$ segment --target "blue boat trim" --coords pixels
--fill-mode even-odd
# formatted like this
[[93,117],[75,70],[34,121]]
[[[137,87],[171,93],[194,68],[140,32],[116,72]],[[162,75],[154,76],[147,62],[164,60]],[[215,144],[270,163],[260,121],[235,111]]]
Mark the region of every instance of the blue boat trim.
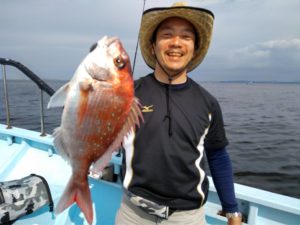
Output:
[[[50,187],[54,202],[57,203],[71,174],[70,166],[60,157],[56,153],[53,144],[53,139],[51,135],[42,136],[37,132],[15,127],[7,130],[5,125],[0,124],[0,181],[18,179],[31,173],[35,173],[45,177]],[[300,218],[300,200],[298,199],[262,190],[238,184],[235,184],[236,193],[242,213],[246,216],[247,220],[246,224],[256,225],[265,224],[287,224],[294,225],[299,224]],[[120,182],[109,182],[99,179],[89,178],[95,218],[93,224],[101,225],[114,224],[115,214],[120,204],[122,194],[122,190]],[[24,217],[15,222],[16,225],[39,224],[47,224],[52,225],[87,224],[79,208],[75,204],[61,214],[56,216],[43,208],[34,213]],[[208,224],[226,224],[226,218],[216,214],[221,208],[217,194],[211,178],[209,176],[210,185],[208,201],[205,207],[206,213],[206,219]],[[114,154],[112,161],[114,175],[119,175],[122,157]]]

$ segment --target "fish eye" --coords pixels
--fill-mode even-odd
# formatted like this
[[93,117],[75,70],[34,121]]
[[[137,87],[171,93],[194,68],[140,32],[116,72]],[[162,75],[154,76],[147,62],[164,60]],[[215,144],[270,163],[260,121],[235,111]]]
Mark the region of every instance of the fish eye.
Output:
[[114,62],[115,66],[119,68],[120,69],[124,68],[125,66],[125,62],[121,56],[116,56],[118,57],[114,58]]

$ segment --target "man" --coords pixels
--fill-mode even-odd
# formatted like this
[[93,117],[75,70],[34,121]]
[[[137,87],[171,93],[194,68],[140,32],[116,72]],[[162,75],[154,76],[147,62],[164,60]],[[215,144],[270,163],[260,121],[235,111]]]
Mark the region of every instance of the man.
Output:
[[125,155],[123,175],[124,196],[116,220],[116,225],[179,224],[194,224],[200,225],[205,224],[204,206],[208,192],[208,181],[203,166],[203,159],[206,154],[214,182],[223,207],[223,213],[228,217],[228,224],[232,225],[241,224],[241,215],[238,211],[238,207],[234,192],[231,163],[225,147],[228,143],[225,133],[221,111],[217,100],[199,85],[186,75],[199,65],[206,53],[210,42],[213,22],[213,15],[210,11],[199,8],[188,7],[181,4],[166,8],[153,8],[144,12],[140,30],[140,45],[142,54],[147,65],[155,72],[137,80],[135,84],[135,94],[139,98],[143,108],[144,123],[127,137],[123,144]]

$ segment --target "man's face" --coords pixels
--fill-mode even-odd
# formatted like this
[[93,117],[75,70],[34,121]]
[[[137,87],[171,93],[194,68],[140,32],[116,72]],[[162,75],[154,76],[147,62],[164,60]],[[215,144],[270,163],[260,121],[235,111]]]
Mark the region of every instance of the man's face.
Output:
[[[157,31],[155,44],[154,42],[153,47],[153,51],[155,52],[157,59],[160,63],[163,68],[171,75],[181,71],[185,70],[188,64],[192,58],[194,54],[195,38],[195,32],[192,25],[187,21],[180,18],[172,17],[162,22]],[[156,68],[159,66],[157,62]]]

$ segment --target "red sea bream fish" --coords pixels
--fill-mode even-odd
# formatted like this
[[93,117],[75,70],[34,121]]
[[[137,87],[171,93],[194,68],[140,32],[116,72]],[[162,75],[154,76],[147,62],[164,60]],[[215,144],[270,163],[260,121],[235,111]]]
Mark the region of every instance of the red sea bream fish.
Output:
[[142,117],[138,101],[134,96],[134,89],[130,63],[129,58],[122,45],[119,39],[115,37],[111,38],[105,37],[98,41],[96,45],[80,64],[70,82],[59,89],[51,98],[47,108],[60,107],[64,107],[62,115],[61,125],[53,132],[54,140],[54,144],[59,154],[69,162],[72,168],[72,175],[62,196],[56,207],[56,213],[60,213],[72,204],[76,202],[84,214],[88,223],[91,224],[93,220],[93,211],[91,197],[87,178],[91,165],[97,173],[102,170],[108,163],[111,158],[112,153],[119,148],[124,137],[132,129],[139,125],[139,121]]

